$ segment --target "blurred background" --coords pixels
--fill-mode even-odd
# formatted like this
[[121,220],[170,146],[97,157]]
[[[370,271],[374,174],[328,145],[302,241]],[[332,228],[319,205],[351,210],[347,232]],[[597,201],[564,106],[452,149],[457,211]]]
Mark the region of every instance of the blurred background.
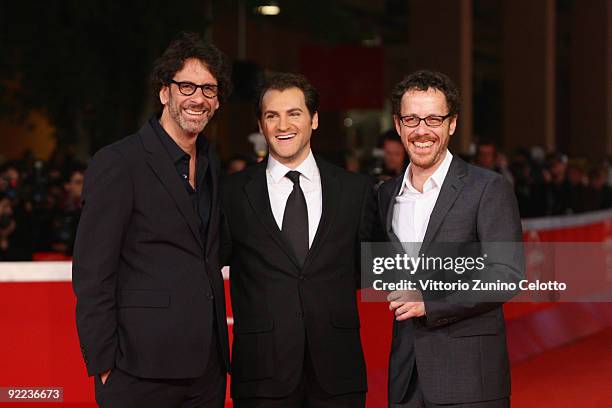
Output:
[[[408,161],[391,121],[389,95],[393,85],[414,69],[427,68],[446,72],[463,91],[458,130],[451,140],[451,151],[478,165],[500,172],[514,185],[527,241],[590,241],[612,248],[612,18],[612,0],[277,0],[90,1],[68,0],[0,2],[0,261],[39,261],[36,265],[0,263],[1,317],[25,332],[1,346],[10,367],[20,365],[17,351],[32,343],[32,326],[7,310],[32,310],[32,298],[42,299],[50,314],[37,316],[47,331],[37,332],[46,346],[32,361],[47,361],[51,373],[56,363],[50,344],[62,344],[75,367],[67,376],[75,403],[92,398],[74,336],[73,300],[68,283],[46,286],[46,281],[70,281],[69,262],[80,211],[80,194],[88,161],[98,149],[138,130],[154,110],[149,76],[152,63],[180,30],[200,32],[232,59],[234,92],[204,132],[216,144],[227,174],[242,169],[265,156],[253,110],[256,86],[268,71],[302,72],[321,92],[320,124],[312,138],[313,150],[344,168],[370,175],[374,185],[403,172]],[[612,398],[612,359],[609,351],[600,353],[589,341],[611,344],[612,309],[609,303],[583,303],[569,309],[567,305],[519,305],[508,311],[509,345],[515,369],[515,393],[536,387],[517,398],[525,403],[549,390],[538,404],[515,406],[594,406]],[[542,368],[556,360],[549,353],[581,353],[558,348],[578,345],[597,361],[599,369],[582,374],[583,386],[598,387],[589,394],[602,399],[561,405],[554,399],[561,384],[555,374],[570,367]],[[368,357],[371,389],[368,406],[383,407],[387,338],[368,339],[363,333],[364,342],[372,351]],[[366,322],[386,333],[389,321],[367,310],[362,313]],[[23,369],[22,376],[6,371],[0,385],[38,379]],[[42,261],[67,261],[58,275],[44,275],[50,266]],[[612,263],[604,266],[611,277]]]
[[69,255],[83,174],[88,160],[99,148],[136,131],[154,111],[149,77],[152,64],[180,29],[200,32],[232,58],[234,91],[205,132],[215,142],[229,172],[242,168],[266,152],[254,143],[258,138],[253,106],[257,84],[268,71],[303,72],[321,92],[320,126],[313,136],[313,149],[324,157],[351,170],[369,173],[378,182],[401,172],[407,162],[392,126],[388,96],[394,84],[413,69],[428,68],[443,71],[461,86],[462,106],[458,130],[451,142],[452,151],[476,163],[503,173],[515,185],[523,217],[577,213],[612,206],[610,158],[612,154],[611,7],[609,0],[432,0],[339,1],[185,0],[177,4],[159,0],[122,2],[65,0],[41,2],[21,1],[3,2],[0,8],[0,155],[1,171],[0,192],[11,200],[15,217],[23,219],[15,238],[26,251],[8,258],[22,258],[30,252],[64,251]]

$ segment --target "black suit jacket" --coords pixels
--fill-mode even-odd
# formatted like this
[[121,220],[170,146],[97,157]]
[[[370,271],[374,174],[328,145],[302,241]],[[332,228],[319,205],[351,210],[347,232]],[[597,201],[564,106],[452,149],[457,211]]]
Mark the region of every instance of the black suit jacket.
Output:
[[[397,403],[404,399],[416,363],[420,385],[427,400],[437,404],[455,404],[504,398],[510,395],[510,375],[506,344],[505,325],[501,302],[449,302],[444,299],[432,299],[424,292],[426,316],[400,322],[394,321],[389,373],[389,401]],[[522,232],[517,203],[511,186],[499,174],[467,164],[458,157],[454,157],[431,215],[420,253],[431,254],[432,243],[441,242],[457,243],[468,242],[493,243],[522,241]],[[522,245],[508,245],[485,272],[511,282],[518,282],[524,275],[524,263]],[[399,241],[392,230],[394,198],[398,195],[403,179],[402,175],[382,185],[379,191],[380,216],[390,241]]]
[[317,158],[322,187],[322,213],[317,232],[303,268],[299,266],[276,224],[270,205],[267,186],[265,161],[230,177],[223,186],[222,201],[227,224],[228,246],[224,252],[230,254],[230,277],[232,306],[234,318],[234,339],[232,353],[232,396],[236,398],[253,397],[282,397],[293,391],[302,376],[306,343],[313,363],[317,379],[324,390],[333,394],[366,391],[366,371],[360,337],[356,293],[358,286],[360,240],[368,240],[376,218],[375,201],[368,178],[343,170]]
[[82,351],[90,376],[116,366],[136,376],[151,378],[191,378],[203,375],[207,364],[212,337],[215,311],[221,351],[229,368],[228,342],[223,282],[219,259],[219,237],[220,211],[218,201],[218,184],[219,164],[213,150],[209,148],[209,169],[214,184],[203,188],[212,188],[212,204],[206,249],[199,231],[199,221],[184,185],[158,136],[147,122],[137,133],[102,149],[94,157],[86,173],[83,195],[84,204],[76,239],[73,264],[73,284],[77,299],[77,325]]

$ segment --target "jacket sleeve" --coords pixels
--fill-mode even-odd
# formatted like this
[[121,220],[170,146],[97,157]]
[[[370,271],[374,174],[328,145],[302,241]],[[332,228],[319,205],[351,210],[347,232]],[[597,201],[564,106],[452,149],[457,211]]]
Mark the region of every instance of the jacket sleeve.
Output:
[[128,161],[110,146],[95,154],[86,173],[83,194],[83,208],[77,232],[73,260],[73,288],[77,298],[76,315],[77,328],[82,352],[89,376],[98,374],[114,367],[116,354],[118,350],[116,289],[117,283],[117,271],[121,254],[121,247],[132,210],[133,192],[132,181],[128,169]]
[[365,183],[361,207],[361,214],[358,235],[358,247],[356,251],[357,256],[355,260],[357,274],[356,278],[357,282],[357,288],[371,288],[373,279],[372,274],[362,270],[363,245],[368,245],[372,242],[380,242],[385,240],[383,236],[383,229],[380,222],[378,212],[377,194],[369,180],[364,178]]
[[224,180],[221,184],[220,202],[221,208],[220,237],[220,261],[222,266],[228,266],[230,263],[232,251],[232,244],[231,229],[229,223],[229,217],[231,201],[230,197],[230,186],[227,180]]

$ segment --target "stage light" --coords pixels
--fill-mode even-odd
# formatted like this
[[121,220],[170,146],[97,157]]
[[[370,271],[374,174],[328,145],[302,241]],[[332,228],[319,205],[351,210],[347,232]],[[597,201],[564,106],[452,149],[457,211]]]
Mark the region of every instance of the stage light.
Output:
[[280,13],[280,7],[274,3],[270,3],[270,4],[256,7],[257,13],[264,15],[270,16],[277,15]]

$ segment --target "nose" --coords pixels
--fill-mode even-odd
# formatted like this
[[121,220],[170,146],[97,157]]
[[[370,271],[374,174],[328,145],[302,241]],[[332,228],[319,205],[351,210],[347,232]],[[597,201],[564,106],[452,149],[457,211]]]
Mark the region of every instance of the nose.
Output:
[[422,120],[417,127],[414,132],[418,135],[423,135],[428,134],[430,130],[428,126],[426,124],[424,120]]
[[190,101],[191,101],[196,104],[202,104],[206,99],[201,90],[199,89],[198,88],[194,94],[190,96]]
[[278,124],[279,128],[279,130],[286,130],[288,127],[288,122],[289,124],[288,118],[284,115],[280,115]]

